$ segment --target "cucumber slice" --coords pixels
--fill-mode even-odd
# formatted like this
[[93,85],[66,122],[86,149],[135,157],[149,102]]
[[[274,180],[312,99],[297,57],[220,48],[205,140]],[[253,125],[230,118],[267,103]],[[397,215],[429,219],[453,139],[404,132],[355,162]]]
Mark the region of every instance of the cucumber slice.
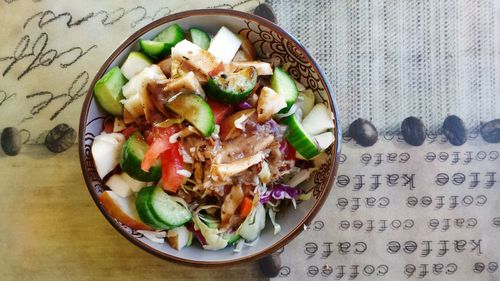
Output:
[[123,116],[123,104],[119,101],[124,98],[122,92],[122,87],[128,81],[121,72],[119,67],[115,66],[108,71],[102,78],[97,81],[94,87],[94,94],[99,105],[107,112],[115,116]]
[[176,202],[173,198],[159,187],[153,186],[151,187],[145,187],[140,191],[136,200],[136,206],[140,217],[145,223],[159,229],[170,229],[184,225],[187,222],[192,218],[190,211],[180,204]]
[[208,137],[212,134],[215,128],[214,116],[212,110],[205,100],[198,95],[194,94],[181,93],[168,100],[165,105],[170,109],[185,119],[195,127],[201,132],[203,136]]
[[276,67],[272,76],[270,80],[271,84],[271,88],[280,95],[284,97],[287,103],[287,107],[281,110],[279,113],[287,113],[292,105],[294,104],[298,96],[298,90],[294,80],[290,76],[287,72],[280,68]]
[[203,49],[208,50],[211,41],[210,37],[207,33],[202,30],[198,28],[190,28],[189,31],[190,36],[193,43],[197,45],[201,48]]
[[143,171],[141,168],[141,164],[148,149],[148,145],[147,144],[139,133],[135,133],[130,136],[123,146],[120,157],[120,163],[121,169],[134,179],[145,182],[155,182],[159,180],[161,176],[161,165],[159,161],[157,161],[153,164],[148,172]]
[[175,45],[185,39],[185,37],[183,29],[177,24],[173,24],[168,27],[158,34],[153,40],[156,41],[166,43],[166,47],[168,50],[169,53],[171,49],[171,48],[175,46]]
[[221,73],[210,78],[208,82],[208,89],[212,96],[217,100],[221,102],[233,104],[241,102],[249,96],[255,86],[257,81],[257,70],[253,67],[249,67],[243,69],[236,73]]
[[319,154],[321,151],[318,144],[316,140],[308,134],[302,125],[294,114],[286,117],[281,120],[282,123],[288,126],[285,136],[286,140],[295,148],[297,152],[301,155],[307,160],[311,159]]
[[171,50],[174,46],[185,38],[184,33],[181,27],[177,24],[173,24],[165,29],[161,32],[152,40],[146,40],[140,39],[139,42],[141,49],[146,55],[155,60],[161,59],[163,57],[171,53]]
[[145,40],[141,39],[139,40],[139,44],[140,46],[142,51],[151,58],[155,60],[159,59],[166,55],[170,52],[171,48],[172,47],[168,48],[169,45],[163,42],[156,41],[152,40]]
[[317,103],[312,109],[303,119],[302,124],[306,132],[307,132],[311,135],[317,135],[328,130],[328,129],[332,129],[334,125],[333,121],[333,117],[331,112],[324,103]]
[[150,209],[150,204],[154,188],[155,187],[147,187],[142,189],[138,194],[135,203],[137,212],[141,220],[147,225],[156,229],[167,229],[171,228],[170,226],[165,224],[159,220],[155,218],[153,214]]
[[121,68],[121,70],[124,76],[129,80],[134,76],[141,72],[143,69],[151,65],[152,61],[145,55],[142,53],[133,51],[131,52],[130,52],[127,58],[123,64]]

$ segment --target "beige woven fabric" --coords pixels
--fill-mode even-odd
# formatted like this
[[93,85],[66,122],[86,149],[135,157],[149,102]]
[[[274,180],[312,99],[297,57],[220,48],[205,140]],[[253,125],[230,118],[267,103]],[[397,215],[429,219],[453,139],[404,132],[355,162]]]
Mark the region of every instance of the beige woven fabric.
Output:
[[490,0],[478,0],[474,1],[452,0],[427,1],[423,0],[331,1],[326,0],[300,1],[272,0],[271,4],[277,13],[278,23],[298,38],[317,59],[330,79],[341,111],[343,128],[359,117],[371,119],[381,133],[398,133],[402,120],[410,115],[420,117],[432,133],[437,133],[445,117],[451,113],[461,117],[471,131],[477,130],[480,122],[500,117],[500,1]]

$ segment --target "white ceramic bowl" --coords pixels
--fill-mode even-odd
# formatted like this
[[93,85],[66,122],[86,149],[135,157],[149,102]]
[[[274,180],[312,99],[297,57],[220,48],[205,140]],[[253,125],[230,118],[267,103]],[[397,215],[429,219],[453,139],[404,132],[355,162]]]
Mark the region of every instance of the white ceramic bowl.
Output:
[[[165,17],[155,21],[140,29],[124,41],[105,61],[91,84],[82,109],[79,132],[79,146],[82,171],[89,190],[96,204],[107,219],[123,236],[139,247],[155,255],[165,259],[198,266],[212,266],[233,264],[257,259],[276,251],[292,240],[315,215],[319,210],[327,197],[335,176],[340,152],[340,130],[337,109],[332,91],[323,72],[313,58],[295,38],[279,27],[266,19],[247,13],[223,9],[205,9],[182,12]],[[239,253],[234,253],[231,247],[217,251],[207,251],[198,246],[193,246],[177,251],[166,244],[155,243],[111,217],[99,201],[98,197],[106,188],[102,180],[97,174],[91,154],[91,145],[95,136],[99,135],[103,129],[103,124],[106,114],[100,110],[93,95],[93,87],[97,80],[110,68],[116,65],[121,65],[130,51],[138,49],[138,38],[151,39],[171,23],[177,23],[185,29],[195,26],[200,27],[214,35],[221,26],[226,26],[234,32],[247,37],[253,43],[260,57],[278,59],[283,63],[290,63],[289,74],[304,85],[314,91],[318,99],[327,105],[332,111],[335,117],[334,135],[336,139],[332,147],[327,150],[325,160],[318,170],[303,186],[306,191],[313,190],[313,196],[310,200],[300,203],[296,209],[291,208],[280,212],[277,217],[282,231],[278,234],[273,236],[273,229],[269,219],[255,247],[246,247]]]

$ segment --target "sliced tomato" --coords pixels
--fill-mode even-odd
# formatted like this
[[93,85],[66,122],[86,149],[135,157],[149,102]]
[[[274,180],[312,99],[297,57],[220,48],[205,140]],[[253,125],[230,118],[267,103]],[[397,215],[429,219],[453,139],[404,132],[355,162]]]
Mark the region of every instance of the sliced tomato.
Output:
[[282,141],[280,144],[280,148],[279,148],[285,160],[296,160],[296,151],[294,147],[286,141]]
[[179,143],[173,143],[169,149],[161,154],[160,157],[162,168],[162,186],[165,191],[173,192],[175,193],[182,185],[185,181],[186,177],[176,172],[185,169],[183,159],[179,151]]
[[162,153],[168,150],[172,145],[169,141],[170,136],[178,131],[178,126],[172,126],[167,128],[160,128],[154,127],[152,131],[148,136],[148,138],[151,142],[148,150],[145,155],[143,160],[141,163],[141,169],[147,172],[155,161],[157,160]]
[[228,104],[221,103],[209,98],[208,97],[207,101],[213,112],[216,124],[220,124],[224,119],[227,116],[232,113],[236,110],[235,106]]

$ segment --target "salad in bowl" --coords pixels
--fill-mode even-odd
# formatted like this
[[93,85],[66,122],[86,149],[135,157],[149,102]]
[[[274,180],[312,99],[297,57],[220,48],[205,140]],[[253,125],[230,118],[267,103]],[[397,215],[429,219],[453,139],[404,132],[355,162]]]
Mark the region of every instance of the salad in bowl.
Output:
[[334,116],[329,108],[317,98],[314,92],[292,78],[288,72],[289,64],[258,56],[253,44],[245,37],[223,25],[213,35],[199,27],[184,28],[173,22],[150,39],[138,39],[136,51],[130,51],[122,63],[111,68],[94,84],[93,93],[97,104],[107,114],[102,131],[91,143],[91,154],[98,176],[105,185],[103,192],[98,197],[101,204],[112,217],[154,243],[165,243],[178,250],[197,244],[206,250],[220,250],[231,246],[236,253],[244,247],[255,245],[265,225],[272,225],[274,234],[279,234],[281,226],[276,216],[280,211],[293,212],[298,203],[311,199],[312,191],[306,192],[300,187],[318,167],[318,163],[335,140]]

